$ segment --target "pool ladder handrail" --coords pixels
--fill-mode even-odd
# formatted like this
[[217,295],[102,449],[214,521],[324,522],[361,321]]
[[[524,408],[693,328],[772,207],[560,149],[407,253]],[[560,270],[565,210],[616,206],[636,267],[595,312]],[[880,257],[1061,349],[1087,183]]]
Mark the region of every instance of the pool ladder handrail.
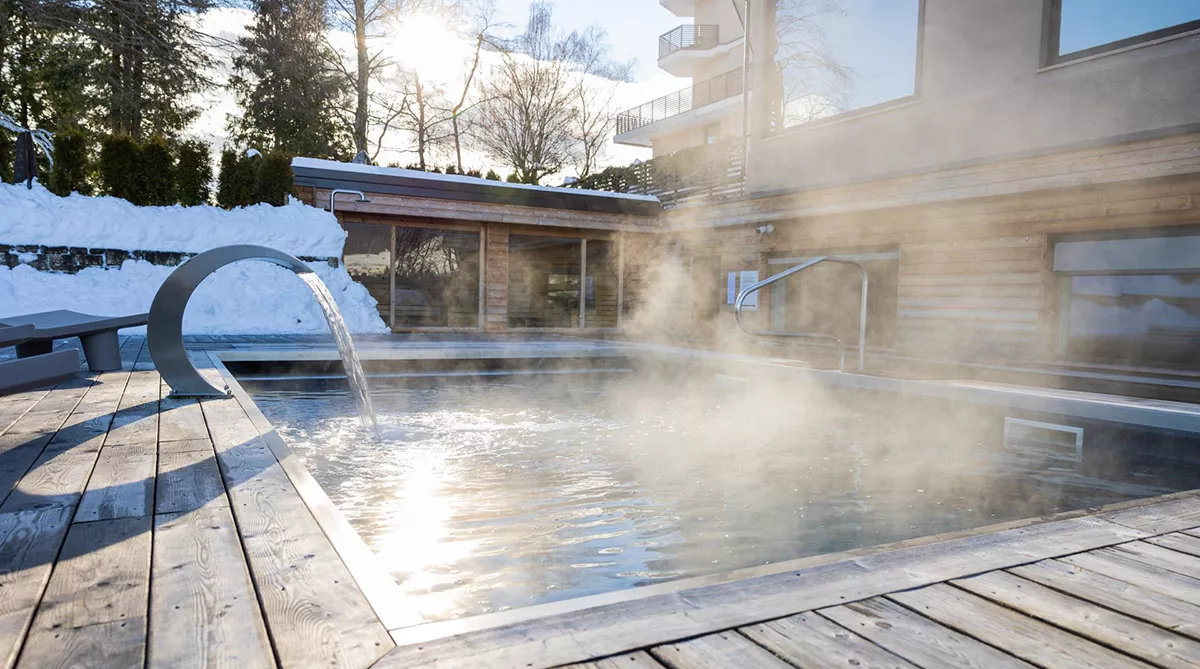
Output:
[[743,321],[742,311],[744,302],[750,295],[766,287],[823,262],[829,262],[853,265],[859,268],[862,274],[862,282],[859,329],[858,362],[858,371],[865,371],[865,348],[869,279],[868,273],[865,267],[857,261],[836,256],[818,256],[790,268],[744,288],[737,296],[734,310],[737,324],[742,331],[751,336],[761,337],[831,339],[837,344],[839,355],[839,371],[845,372],[845,343],[837,336],[825,333],[807,333],[765,330],[750,330]]

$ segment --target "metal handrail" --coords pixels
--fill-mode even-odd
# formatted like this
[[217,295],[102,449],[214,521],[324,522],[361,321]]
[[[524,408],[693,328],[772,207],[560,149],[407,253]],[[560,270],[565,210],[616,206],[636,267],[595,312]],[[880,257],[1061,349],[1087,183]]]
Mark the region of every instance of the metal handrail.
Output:
[[858,370],[864,372],[865,364],[866,332],[869,278],[866,268],[860,262],[835,256],[818,256],[744,288],[737,297],[735,304],[735,319],[740,329],[748,335],[762,337],[782,337],[832,339],[837,343],[839,351],[839,370],[844,372],[845,354],[845,343],[834,335],[822,333],[799,333],[764,330],[750,330],[742,320],[742,307],[746,298],[765,287],[773,284],[822,262],[830,262],[853,265],[859,268],[862,274],[862,283],[859,330],[858,357]]
[[659,41],[659,60],[682,50],[696,49],[701,50],[716,47],[719,43],[719,25],[682,25],[660,36]]
[[727,99],[742,95],[745,89],[744,73],[743,68],[739,67],[714,77],[625,111],[616,115],[616,133],[621,134]]

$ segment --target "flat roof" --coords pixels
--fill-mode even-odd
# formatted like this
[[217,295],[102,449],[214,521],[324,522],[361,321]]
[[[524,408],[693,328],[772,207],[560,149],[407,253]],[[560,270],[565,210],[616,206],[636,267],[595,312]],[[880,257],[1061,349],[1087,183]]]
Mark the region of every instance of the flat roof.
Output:
[[356,164],[320,159],[298,157],[291,160],[296,185],[325,189],[344,188],[367,192],[447,200],[468,201],[489,204],[523,206],[652,217],[664,211],[661,204],[655,196],[501,182],[463,175],[449,175],[405,169]]

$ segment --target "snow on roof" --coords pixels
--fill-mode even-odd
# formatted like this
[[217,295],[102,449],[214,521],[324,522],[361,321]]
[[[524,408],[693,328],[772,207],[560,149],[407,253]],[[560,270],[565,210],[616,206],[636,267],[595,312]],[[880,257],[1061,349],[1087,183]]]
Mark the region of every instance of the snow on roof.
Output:
[[655,196],[583,189],[524,184],[490,180],[464,175],[452,175],[398,168],[376,166],[302,157],[297,157],[292,160],[292,168],[300,168],[330,170],[356,174],[367,174],[473,185],[479,185],[558,193],[569,195],[581,195],[632,200],[656,203],[660,202]]

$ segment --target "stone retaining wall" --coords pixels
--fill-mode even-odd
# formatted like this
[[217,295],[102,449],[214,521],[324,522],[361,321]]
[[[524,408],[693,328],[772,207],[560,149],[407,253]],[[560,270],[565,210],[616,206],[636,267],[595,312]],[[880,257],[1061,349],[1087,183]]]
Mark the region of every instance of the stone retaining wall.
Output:
[[[155,265],[166,266],[176,266],[196,255],[195,253],[87,248],[73,247],[53,247],[34,245],[10,245],[0,244],[0,266],[15,267],[22,264],[28,265],[38,270],[73,274],[90,267],[109,268],[119,268],[126,259],[143,260]],[[317,258],[300,256],[300,260],[309,263],[325,263],[334,268],[339,266],[339,258]]]

